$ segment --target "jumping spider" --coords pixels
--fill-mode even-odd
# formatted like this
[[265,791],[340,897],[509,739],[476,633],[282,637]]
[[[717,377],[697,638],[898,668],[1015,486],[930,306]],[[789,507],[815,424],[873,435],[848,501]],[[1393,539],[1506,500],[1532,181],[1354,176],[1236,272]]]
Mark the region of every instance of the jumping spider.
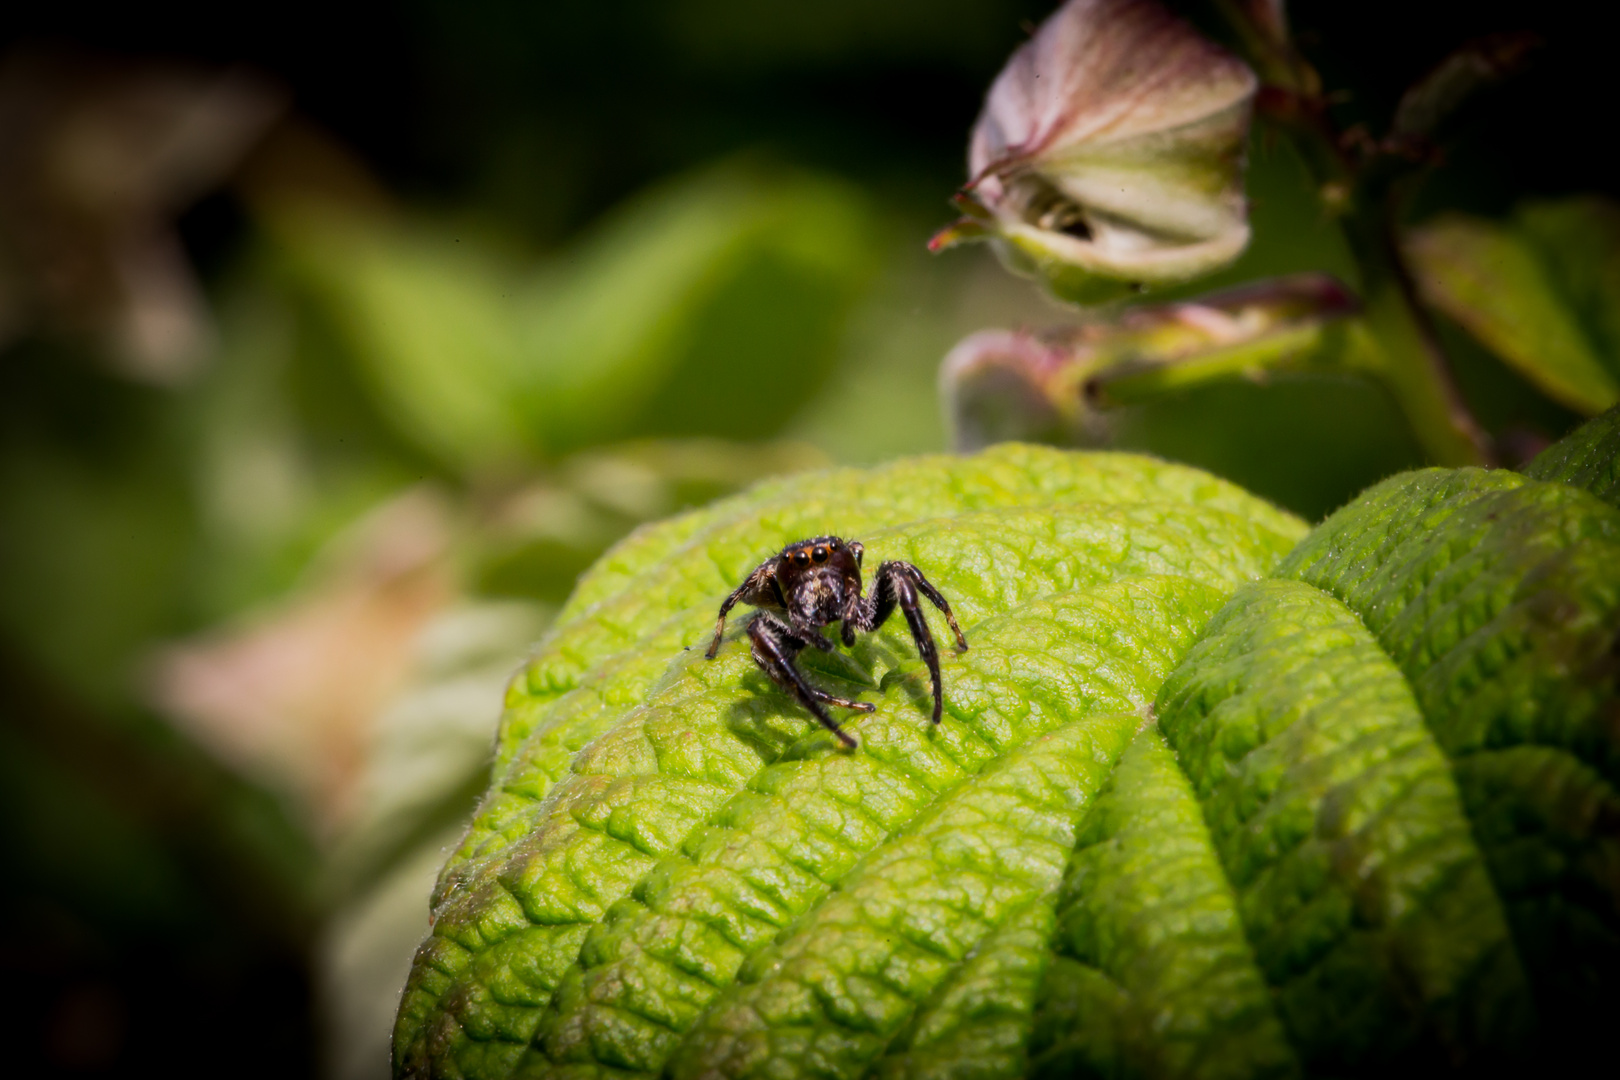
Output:
[[912,563],[886,560],[876,570],[874,596],[862,596],[861,562],[865,550],[861,544],[831,535],[794,542],[760,565],[721,603],[714,638],[705,655],[710,660],[717,655],[728,612],[740,601],[762,609],[746,624],[753,658],[772,680],[790,693],[849,748],[857,744],[823,708],[822,703],[867,712],[875,710],[872,704],[836,697],[812,686],[794,664],[794,658],[806,645],[828,652],[835,647],[819,630],[841,620],[841,638],[846,647],[853,645],[857,632],[872,632],[884,623],[897,606],[903,611],[918,650],[930,670],[933,694],[932,722],[940,723],[942,711],[942,684],[937,650],[917,597],[919,592],[943,612],[962,651],[969,647],[944,597]]

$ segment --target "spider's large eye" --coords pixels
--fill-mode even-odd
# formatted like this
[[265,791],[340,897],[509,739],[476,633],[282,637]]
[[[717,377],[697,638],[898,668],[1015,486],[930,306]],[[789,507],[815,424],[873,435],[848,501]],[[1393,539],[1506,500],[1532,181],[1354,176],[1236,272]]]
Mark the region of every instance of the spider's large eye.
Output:
[[810,564],[810,558],[804,549],[799,549],[794,552],[792,556],[792,560],[796,566],[803,568]]
[[828,556],[828,549],[824,546],[818,545],[813,549],[812,556],[813,560],[818,564],[827,562]]

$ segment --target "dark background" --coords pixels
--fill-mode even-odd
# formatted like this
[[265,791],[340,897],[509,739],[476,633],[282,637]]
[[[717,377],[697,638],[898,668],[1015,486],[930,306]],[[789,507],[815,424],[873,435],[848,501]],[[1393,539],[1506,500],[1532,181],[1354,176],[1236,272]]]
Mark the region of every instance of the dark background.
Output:
[[[959,182],[967,134],[989,82],[1012,49],[1057,5],[1016,0],[832,0],[780,9],[741,0],[560,0],[539,5],[483,0],[455,4],[419,2],[384,6],[297,2],[199,14],[185,5],[31,4],[8,19],[6,43],[49,41],[121,54],[249,64],[288,85],[299,109],[361,155],[396,192],[418,199],[476,206],[535,245],[554,242],[650,180],[739,148],[774,147],[799,162],[933,193]],[[1462,41],[1507,30],[1531,30],[1545,42],[1529,71],[1482,114],[1451,158],[1462,179],[1437,179],[1472,209],[1499,211],[1522,196],[1616,187],[1605,131],[1612,90],[1612,43],[1602,11],[1571,1],[1416,4],[1375,0],[1357,5],[1310,2],[1288,4],[1295,34],[1338,100],[1337,119],[1380,127],[1404,89]],[[227,211],[209,205],[193,211],[187,231],[199,256],[218,258],[233,238]]]

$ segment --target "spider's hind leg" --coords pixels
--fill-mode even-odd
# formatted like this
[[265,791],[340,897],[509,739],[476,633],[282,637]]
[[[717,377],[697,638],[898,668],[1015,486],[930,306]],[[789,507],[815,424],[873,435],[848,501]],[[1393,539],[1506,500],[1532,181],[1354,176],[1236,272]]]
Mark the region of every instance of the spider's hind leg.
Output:
[[852,748],[858,744],[827,712],[821,702],[867,712],[873,711],[874,707],[867,703],[840,698],[820,690],[809,683],[793,662],[796,655],[807,645],[790,626],[770,614],[760,613],[750,620],[747,628],[753,658],[776,684],[789,692],[825,727],[840,739],[845,746]]

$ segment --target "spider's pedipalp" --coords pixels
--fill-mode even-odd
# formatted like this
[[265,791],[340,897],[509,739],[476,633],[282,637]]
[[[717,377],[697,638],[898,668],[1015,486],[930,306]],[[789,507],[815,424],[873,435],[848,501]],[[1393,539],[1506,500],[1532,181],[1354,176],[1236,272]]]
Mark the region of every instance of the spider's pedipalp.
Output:
[[727,614],[738,601],[747,583],[731,593],[722,603],[717,619],[713,640],[705,653],[705,657],[711,660],[715,658],[721,643]]

